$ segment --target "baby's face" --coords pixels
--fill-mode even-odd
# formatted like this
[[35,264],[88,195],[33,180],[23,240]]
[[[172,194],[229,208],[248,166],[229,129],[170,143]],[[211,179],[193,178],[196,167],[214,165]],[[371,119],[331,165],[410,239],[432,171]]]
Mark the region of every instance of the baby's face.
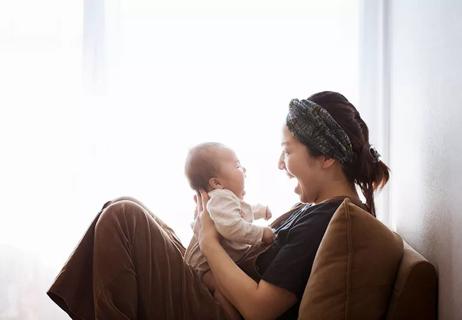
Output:
[[245,192],[245,186],[244,182],[246,169],[240,164],[239,160],[235,154],[232,150],[225,148],[219,149],[217,155],[219,159],[219,173],[217,178],[222,186],[222,187],[231,191],[236,194],[239,198],[243,199]]

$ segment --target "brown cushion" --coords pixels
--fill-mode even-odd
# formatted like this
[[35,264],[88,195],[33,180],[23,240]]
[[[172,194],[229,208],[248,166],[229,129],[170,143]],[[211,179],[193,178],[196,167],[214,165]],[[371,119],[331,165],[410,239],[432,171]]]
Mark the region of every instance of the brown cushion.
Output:
[[400,237],[367,212],[354,204],[349,199],[345,199],[334,214],[323,238],[315,258],[310,277],[303,296],[299,312],[299,319],[384,319],[386,314],[396,275],[403,252],[403,243]]
[[436,271],[433,265],[406,243],[405,243],[403,256],[395,283],[388,313],[387,320],[400,320],[415,319],[424,320],[437,319],[437,278]]

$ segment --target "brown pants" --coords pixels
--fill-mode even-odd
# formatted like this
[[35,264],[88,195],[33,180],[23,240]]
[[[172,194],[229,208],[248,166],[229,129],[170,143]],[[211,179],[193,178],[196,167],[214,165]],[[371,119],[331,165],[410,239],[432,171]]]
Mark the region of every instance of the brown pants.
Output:
[[201,282],[197,275],[183,260],[185,249],[172,230],[137,200],[129,198],[120,198],[106,204],[97,216],[49,290],[47,295],[74,319],[225,319],[223,311],[208,290]]

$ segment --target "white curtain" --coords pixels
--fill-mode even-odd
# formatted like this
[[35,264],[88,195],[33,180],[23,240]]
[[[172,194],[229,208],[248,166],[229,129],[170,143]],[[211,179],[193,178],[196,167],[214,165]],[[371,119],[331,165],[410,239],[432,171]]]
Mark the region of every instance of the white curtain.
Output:
[[158,1],[124,0],[79,2],[50,0],[40,1],[18,0],[13,3],[0,3],[0,139],[1,143],[0,190],[1,208],[0,239],[0,319],[66,319],[65,314],[45,296],[45,292],[104,202],[117,196],[128,195],[138,198],[176,230],[185,246],[189,240],[193,206],[192,193],[183,174],[183,162],[189,147],[204,141],[221,141],[235,149],[247,171],[247,201],[268,203],[276,217],[297,200],[292,183],[277,168],[281,131],[290,98],[302,98],[321,90],[341,91],[355,104],[358,96],[358,5],[356,1],[331,0],[327,1]]

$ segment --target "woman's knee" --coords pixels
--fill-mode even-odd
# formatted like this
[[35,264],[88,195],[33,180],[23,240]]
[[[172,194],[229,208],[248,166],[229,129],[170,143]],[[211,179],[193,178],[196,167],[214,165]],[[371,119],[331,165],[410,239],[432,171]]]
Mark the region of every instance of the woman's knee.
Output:
[[103,210],[99,219],[96,226],[97,230],[101,225],[108,224],[112,224],[116,221],[119,225],[123,221],[124,226],[127,222],[141,219],[146,220],[147,215],[149,215],[143,207],[137,203],[130,200],[124,200],[117,200],[111,203]]
[[156,239],[162,242],[167,239],[174,242],[176,247],[183,252],[185,250],[181,243],[174,233],[166,224],[144,207],[138,203],[127,199],[114,201],[104,209],[96,225],[96,232],[112,233],[115,229],[123,232],[124,234],[131,235],[130,237],[142,238],[143,234],[152,239]]
[[118,197],[112,200],[111,203],[114,203],[122,201],[129,201],[137,204],[143,208],[147,210],[146,206],[139,200],[133,197],[127,196],[120,196],[122,197]]

